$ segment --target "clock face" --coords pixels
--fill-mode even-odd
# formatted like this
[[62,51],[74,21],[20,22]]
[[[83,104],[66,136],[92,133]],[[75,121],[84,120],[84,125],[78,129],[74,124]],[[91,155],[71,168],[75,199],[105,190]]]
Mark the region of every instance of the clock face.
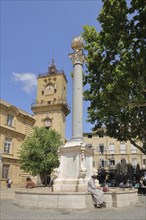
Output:
[[50,119],[46,119],[45,122],[45,127],[51,127],[51,120]]
[[45,95],[49,95],[54,93],[54,85],[52,84],[48,84],[46,87],[44,93],[45,91]]

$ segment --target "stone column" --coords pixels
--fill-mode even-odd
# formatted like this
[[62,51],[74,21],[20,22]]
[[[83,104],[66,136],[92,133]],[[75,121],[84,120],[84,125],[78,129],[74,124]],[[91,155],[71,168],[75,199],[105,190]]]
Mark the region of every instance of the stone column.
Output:
[[83,41],[81,37],[78,37],[73,40],[72,44],[72,48],[74,51],[74,53],[69,54],[73,64],[73,93],[72,102],[73,106],[72,113],[72,136],[71,140],[67,142],[64,146],[60,148],[60,167],[54,170],[53,174],[56,179],[54,180],[53,191],[79,192],[87,192],[87,183],[90,177],[93,172],[92,162],[92,158],[94,150],[87,147],[85,142],[83,140],[83,126],[82,122],[83,114],[83,95],[82,74],[83,76],[82,70],[83,64],[85,60],[85,57],[83,53]]
[[74,51],[74,53],[70,53],[69,56],[71,58],[73,66],[73,86],[72,113],[72,141],[82,141],[83,139],[83,97],[83,87],[82,83],[83,73],[83,69],[82,71],[84,60],[85,62],[85,57],[83,53],[83,39],[80,37],[76,37],[72,42],[72,48]]

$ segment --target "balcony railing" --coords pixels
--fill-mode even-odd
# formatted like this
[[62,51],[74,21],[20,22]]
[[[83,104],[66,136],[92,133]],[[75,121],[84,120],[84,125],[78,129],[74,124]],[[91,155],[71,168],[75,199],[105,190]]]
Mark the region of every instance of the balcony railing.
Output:
[[66,107],[70,113],[70,107],[67,102],[67,101],[63,99],[58,99],[60,100],[52,100],[45,102],[46,101],[37,102],[39,101],[34,102],[31,104],[31,108],[40,107],[44,106],[45,108],[45,106],[58,105],[58,104],[66,106]]
[[[38,78],[43,77],[49,76],[47,75],[53,72],[51,71],[49,71],[45,73],[40,73],[38,74]],[[59,70],[55,69],[54,74],[64,74],[64,71],[63,70]]]

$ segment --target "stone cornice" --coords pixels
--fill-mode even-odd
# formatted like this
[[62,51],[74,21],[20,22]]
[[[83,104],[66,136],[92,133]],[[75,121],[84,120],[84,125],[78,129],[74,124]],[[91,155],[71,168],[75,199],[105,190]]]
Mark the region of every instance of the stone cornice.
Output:
[[22,140],[25,140],[23,139],[27,136],[26,135],[19,132],[15,130],[11,130],[5,127],[1,126],[0,127],[1,134],[5,134],[6,136],[11,135],[12,135],[13,139],[14,137],[19,138]]

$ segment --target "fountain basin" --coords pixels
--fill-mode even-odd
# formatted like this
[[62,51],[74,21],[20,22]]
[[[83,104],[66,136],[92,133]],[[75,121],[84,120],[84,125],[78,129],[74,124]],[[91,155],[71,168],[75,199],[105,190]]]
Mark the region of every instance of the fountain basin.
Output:
[[[31,189],[22,189],[18,191],[15,191],[15,199],[14,197],[13,203],[21,207],[41,208],[60,209],[89,209],[94,208],[92,202],[92,198],[90,193],[88,192],[50,192],[48,188],[42,189],[38,188],[35,188]],[[111,188],[109,191],[104,193],[106,204],[107,202],[107,208],[111,208],[113,207],[117,208],[120,208],[128,206],[134,206],[138,204],[138,195],[137,190],[133,189],[127,189]]]

